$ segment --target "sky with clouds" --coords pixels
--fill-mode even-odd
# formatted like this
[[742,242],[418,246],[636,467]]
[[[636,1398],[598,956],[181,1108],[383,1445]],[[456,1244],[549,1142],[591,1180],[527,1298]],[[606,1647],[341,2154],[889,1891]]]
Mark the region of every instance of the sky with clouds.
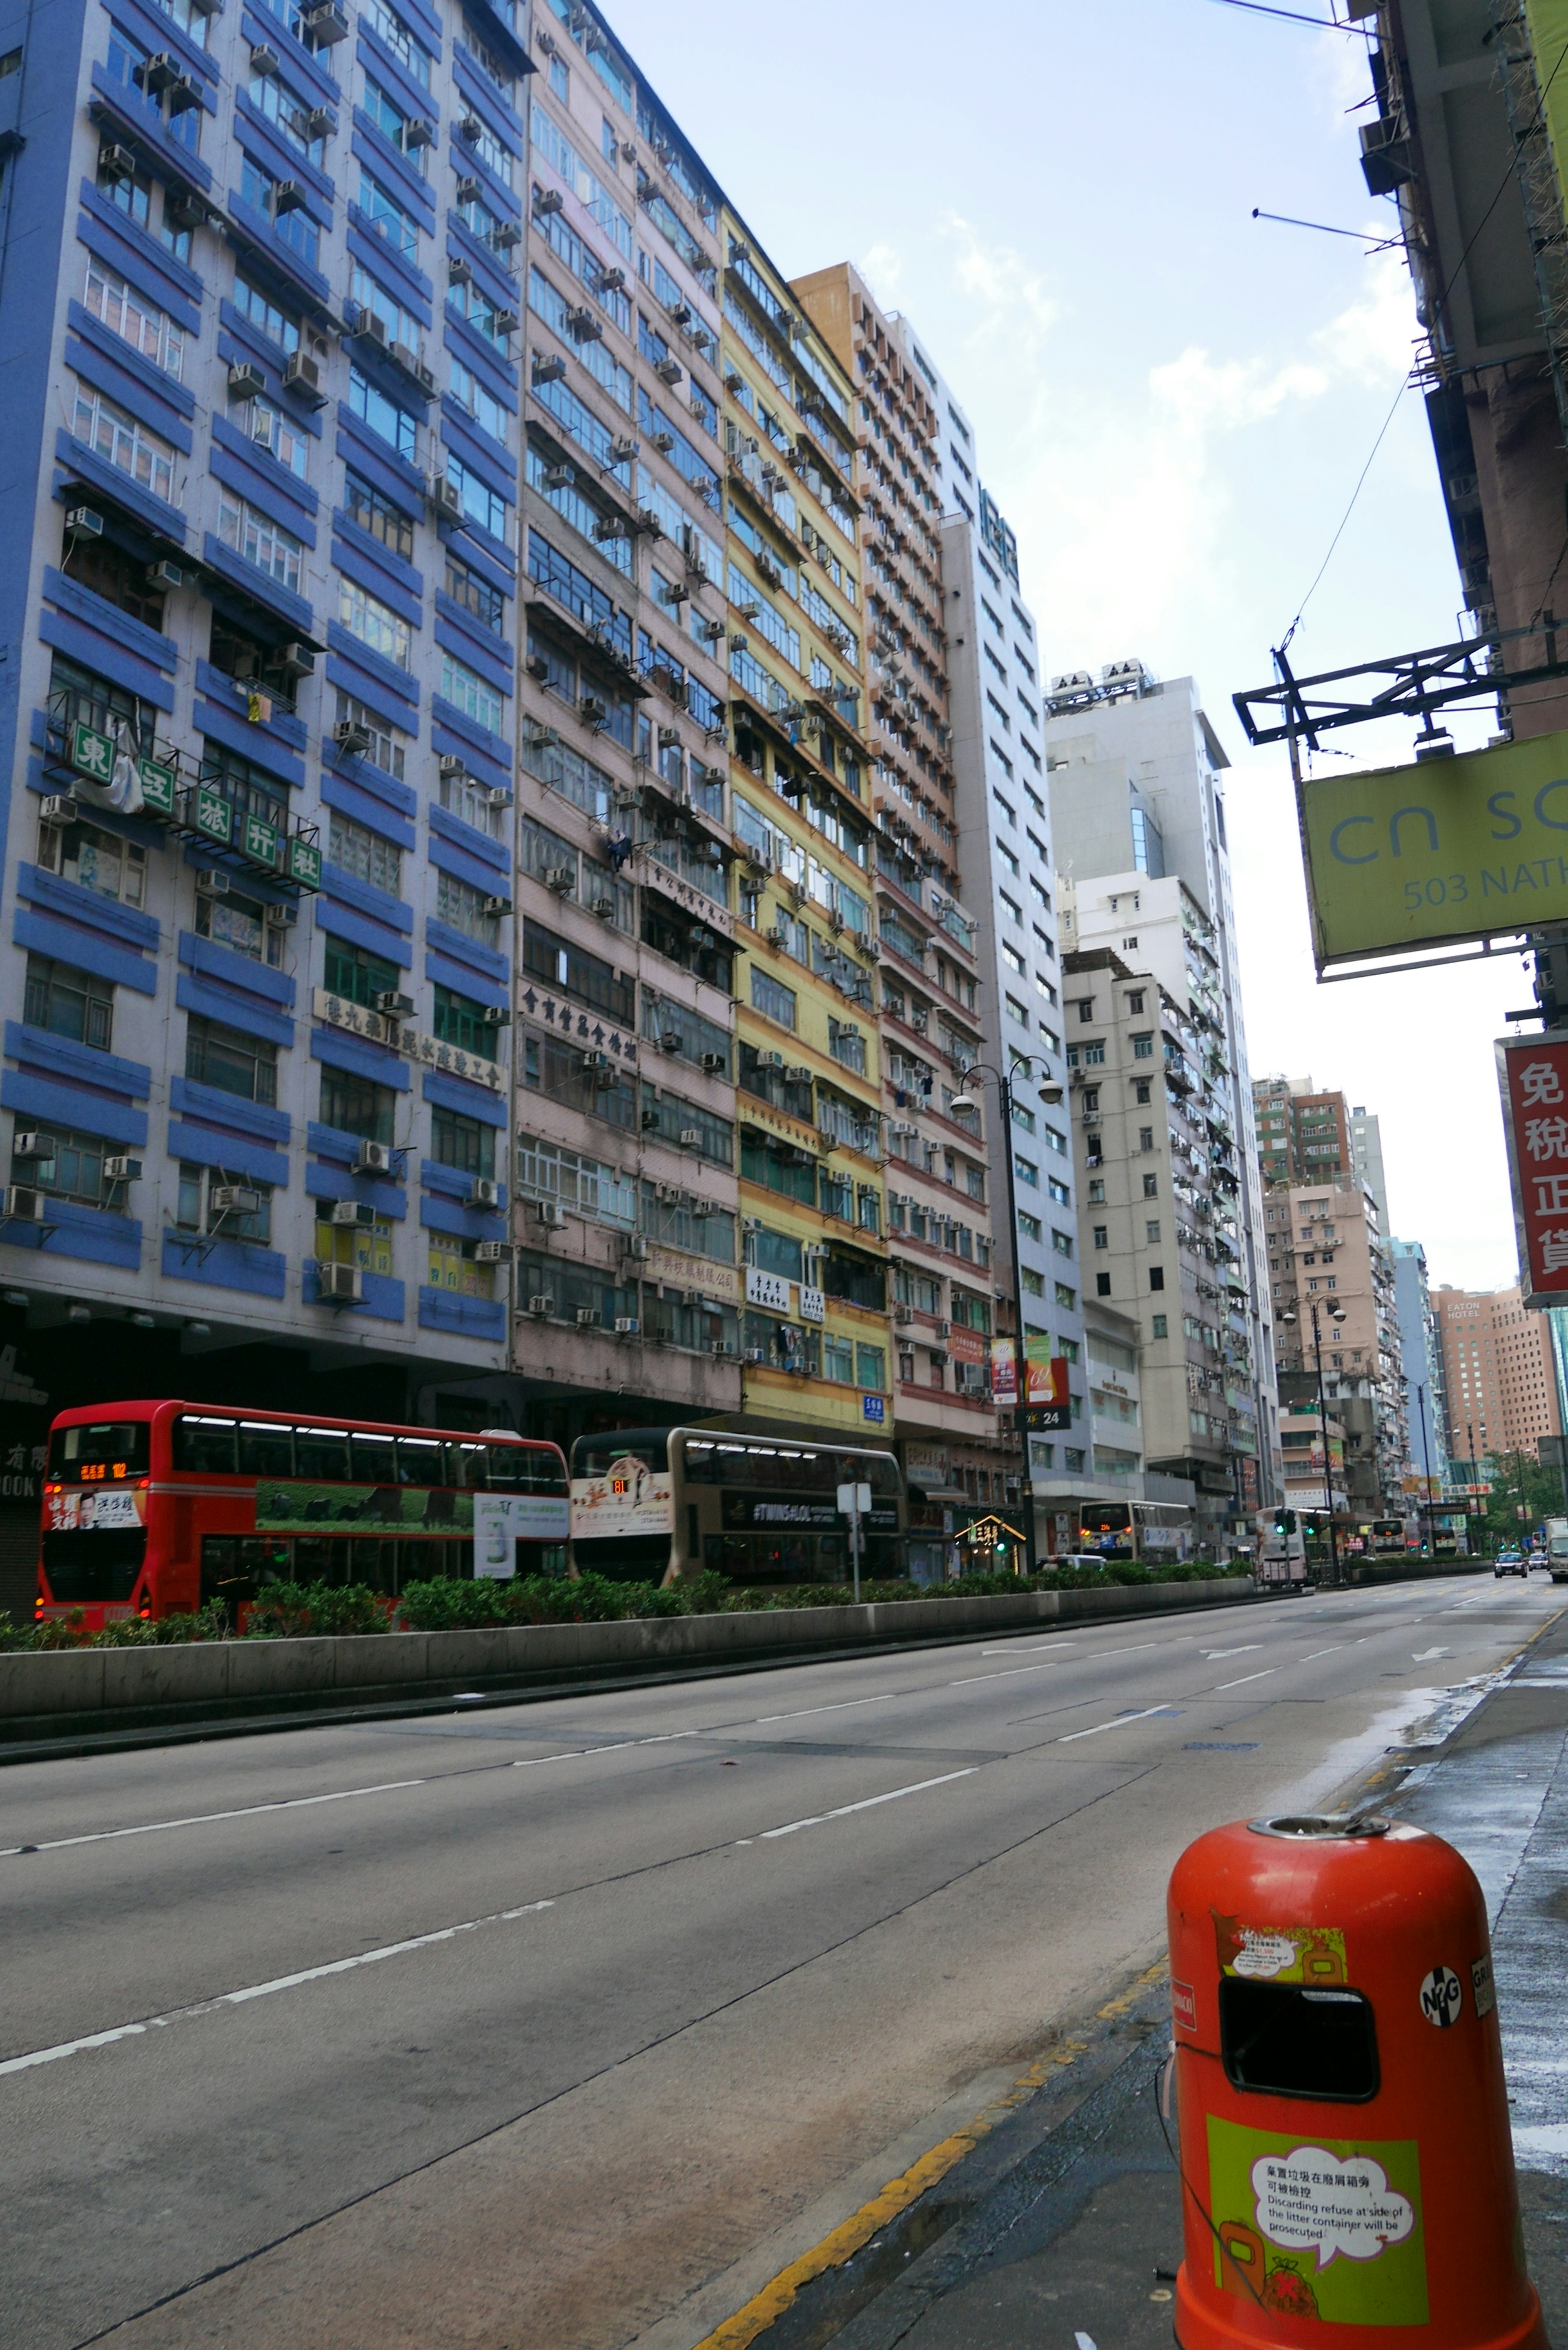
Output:
[[[1366,194],[1356,161],[1369,85],[1364,40],[1201,0],[971,0],[960,11],[925,0],[794,0],[789,9],[691,0],[606,0],[611,22],[778,266],[791,276],[853,258],[885,303],[907,312],[971,416],[983,477],[1019,535],[1023,578],[1053,671],[1136,654],[1162,677],[1193,674],[1232,764],[1228,801],[1252,1070],[1313,1076],[1380,1113],[1395,1232],[1425,1243],[1434,1282],[1486,1287],[1511,1282],[1517,1271],[1490,1042],[1530,988],[1519,961],[1319,986],[1314,980],[1290,780],[1282,754],[1248,752],[1230,696],[1271,676],[1271,652],[1306,597],[1381,429],[1388,425],[1348,526],[1307,606],[1292,653],[1300,673],[1451,639],[1461,600],[1419,393],[1401,392],[1418,331],[1402,258],[1341,237],[1255,221],[1253,208],[1386,237],[1395,211]],[[1409,728],[1342,735],[1356,765],[1408,758]],[[1485,714],[1451,723],[1460,748],[1485,741]],[[1281,0],[1314,14],[1331,0]]]

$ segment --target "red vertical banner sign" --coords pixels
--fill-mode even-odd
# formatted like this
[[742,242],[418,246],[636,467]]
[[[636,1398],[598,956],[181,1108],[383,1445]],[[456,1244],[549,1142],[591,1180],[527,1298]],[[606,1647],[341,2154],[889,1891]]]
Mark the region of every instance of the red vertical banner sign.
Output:
[[1521,1284],[1527,1307],[1542,1308],[1568,1302],[1568,1036],[1549,1035],[1541,1039],[1499,1039],[1496,1047],[1518,1240]]

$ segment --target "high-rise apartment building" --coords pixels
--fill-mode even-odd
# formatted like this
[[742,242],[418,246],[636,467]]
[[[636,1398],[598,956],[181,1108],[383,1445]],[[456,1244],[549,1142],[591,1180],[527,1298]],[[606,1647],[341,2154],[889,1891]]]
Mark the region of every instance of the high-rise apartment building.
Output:
[[1343,1092],[1317,1090],[1312,1080],[1272,1076],[1255,1079],[1252,1090],[1261,1174],[1264,1186],[1324,1182],[1353,1172],[1357,1174],[1350,1110]]
[[1419,1243],[1390,1241],[1409,1433],[1411,1471],[1433,1482],[1440,1491],[1449,1482],[1449,1419],[1446,1372],[1438,1319],[1432,1300],[1424,1250]]
[[1518,1286],[1493,1293],[1469,1293],[1443,1284],[1431,1295],[1440,1342],[1449,1414],[1448,1448],[1457,1479],[1467,1480],[1469,1463],[1512,1453],[1536,1451],[1542,1435],[1561,1435],[1563,1422],[1547,1315],[1525,1309]]
[[[1208,1376],[1204,1362],[1174,1350],[1158,1376],[1146,1362],[1144,1389],[1147,1425],[1189,1429],[1191,1450],[1162,1458],[1150,1436],[1150,1466],[1191,1480],[1217,1503],[1222,1489],[1237,1513],[1248,1514],[1274,1498],[1274,1387],[1261,1239],[1262,1222],[1236,946],[1222,777],[1228,761],[1189,678],[1159,682],[1136,660],[1052,679],[1045,731],[1054,848],[1065,913],[1070,894],[1076,952],[1107,953],[1163,988],[1185,1030],[1158,1083],[1182,1113],[1168,1121],[1190,1211],[1182,1221],[1199,1243],[1179,1262],[1189,1292],[1176,1311],[1220,1337],[1219,1386],[1192,1395],[1191,1380]],[[1072,992],[1064,984],[1069,1045],[1088,1043],[1072,1017]],[[1163,1408],[1156,1400],[1159,1375],[1172,1385]]]
[[1369,1192],[1376,1205],[1381,1230],[1386,1234],[1392,1232],[1381,1139],[1380,1122],[1376,1115],[1357,1105],[1349,1113],[1349,1134],[1352,1169],[1365,1190]]
[[360,1408],[484,1416],[508,1359],[508,1227],[521,378],[516,249],[524,205],[528,58],[495,8],[370,2],[353,26],[334,0],[248,11],[129,3],[113,12],[17,21],[5,184],[6,405],[4,938],[6,1335],[33,1331],[58,1400],[120,1390],[361,1398]]
[[[1282,1405],[1316,1401],[1319,1351],[1325,1396],[1345,1430],[1349,1506],[1368,1516],[1400,1505],[1410,1442],[1402,1378],[1403,1357],[1392,1254],[1370,1194],[1352,1177],[1322,1184],[1271,1187],[1264,1210]],[[1344,1310],[1343,1324],[1331,1319],[1334,1309]]]
[[[996,1284],[1012,1329],[1013,1288],[1022,1292],[1024,1340],[1044,1341],[1068,1365],[1072,1425],[1027,1438],[1027,1472],[1043,1546],[1061,1529],[1073,1541],[1073,1503],[1121,1498],[1126,1487],[1096,1474],[1092,1405],[1086,1375],[1079,1209],[1064,1087],[1055,863],[1044,765],[1038,632],[1021,589],[1017,538],[979,477],[973,430],[945,383],[938,400],[948,489],[942,543],[961,870],[979,928],[985,1063],[1016,1076],[1011,1149],[1018,1214],[1013,1228],[998,1208]],[[993,1078],[984,1087],[992,1131],[1000,1136],[1000,1101]]]
[[894,1433],[911,1482],[931,1500],[1006,1500],[1006,1479],[991,1392],[991,1338],[998,1327],[985,1108],[954,1111],[963,1070],[980,1057],[982,1037],[977,929],[961,897],[941,566],[942,467],[936,372],[907,319],[885,314],[857,270],[846,264],[794,281],[793,294],[854,384],[870,793],[876,826],[874,885],[881,957],[878,986],[895,1383]]

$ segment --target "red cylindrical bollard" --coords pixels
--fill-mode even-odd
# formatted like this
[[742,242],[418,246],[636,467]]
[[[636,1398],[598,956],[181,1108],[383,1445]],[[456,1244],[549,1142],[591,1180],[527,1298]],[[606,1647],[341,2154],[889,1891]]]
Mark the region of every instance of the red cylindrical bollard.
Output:
[[1485,1906],[1475,1875],[1454,1847],[1419,1829],[1386,1822],[1288,1818],[1228,1825],[1201,1837],[1182,1855],[1169,1882],[1168,1918],[1186,2255],[1178,2282],[1175,2332],[1180,2350],[1250,2350],[1260,2344],[1338,2350],[1549,2350],[1538,2301],[1525,2270]]

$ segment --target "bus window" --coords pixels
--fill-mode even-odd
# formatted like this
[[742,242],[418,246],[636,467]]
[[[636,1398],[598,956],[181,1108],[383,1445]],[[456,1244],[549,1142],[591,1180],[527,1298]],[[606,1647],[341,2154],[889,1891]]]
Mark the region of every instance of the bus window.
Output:
[[438,1439],[402,1437],[398,1440],[397,1457],[399,1482],[406,1486],[419,1488],[442,1488],[452,1482],[448,1472],[446,1455],[449,1449]]
[[567,1495],[569,1485],[562,1462],[552,1450],[542,1448],[519,1451],[517,1480],[519,1489],[533,1493],[561,1497]]
[[239,1473],[290,1478],[294,1475],[294,1431],[291,1426],[269,1422],[240,1422],[238,1435]]
[[348,1482],[349,1474],[348,1432],[330,1429],[302,1427],[296,1430],[296,1474],[302,1479],[330,1482]]
[[447,1483],[460,1491],[484,1491],[487,1483],[487,1447],[480,1441],[447,1440]]
[[487,1474],[489,1489],[493,1491],[517,1491],[525,1483],[524,1473],[525,1456],[521,1447],[493,1443],[487,1448],[488,1455]]
[[117,1421],[70,1426],[55,1430],[50,1446],[49,1477],[59,1482],[73,1483],[108,1482],[146,1473],[149,1464],[150,1427],[146,1422]]
[[178,1471],[236,1474],[236,1423],[232,1418],[184,1415],[177,1421],[173,1433],[173,1467]]
[[573,1475],[580,1479],[603,1478],[618,1461],[633,1460],[650,1471],[662,1471],[669,1465],[669,1443],[663,1432],[640,1431],[622,1434],[612,1432],[593,1438],[579,1440],[573,1455]]
[[352,1472],[355,1482],[388,1487],[398,1483],[395,1439],[390,1435],[356,1430],[351,1439]]

